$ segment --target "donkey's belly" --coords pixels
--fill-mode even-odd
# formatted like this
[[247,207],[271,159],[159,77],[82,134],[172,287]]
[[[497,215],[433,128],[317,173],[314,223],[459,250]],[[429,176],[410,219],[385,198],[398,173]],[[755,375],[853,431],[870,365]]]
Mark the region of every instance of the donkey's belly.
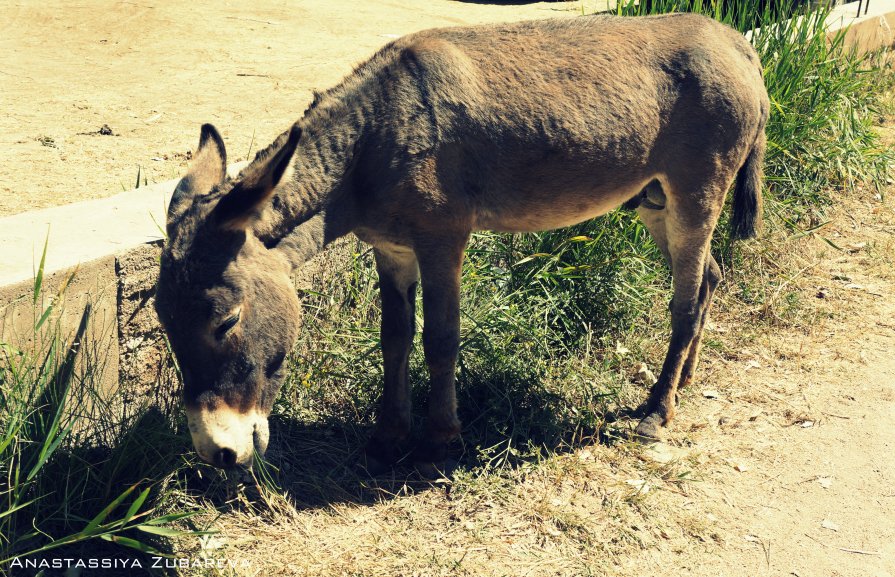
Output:
[[551,194],[531,195],[533,194],[507,195],[500,199],[478,207],[475,222],[477,229],[504,232],[534,232],[565,227],[608,213],[640,192],[649,180],[642,183],[635,183],[608,190],[567,191]]

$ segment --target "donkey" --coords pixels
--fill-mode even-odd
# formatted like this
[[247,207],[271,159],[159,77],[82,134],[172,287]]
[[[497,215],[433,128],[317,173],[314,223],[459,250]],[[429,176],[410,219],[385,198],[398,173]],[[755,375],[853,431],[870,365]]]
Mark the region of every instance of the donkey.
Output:
[[728,190],[734,181],[731,237],[750,238],[760,225],[762,164],[769,104],[758,57],[751,45],[736,31],[700,15],[679,14],[637,18],[598,16],[422,31],[389,43],[335,87],[316,96],[302,118],[264,150],[235,179],[227,178],[224,140],[210,124],[202,127],[198,149],[171,199],[155,304],[182,372],[186,412],[195,448],[202,459],[221,467],[251,464],[254,447],[263,453],[268,439],[267,418],[284,377],[284,360],[297,339],[301,306],[289,275],[333,241],[351,232],[373,247],[381,290],[384,385],[377,423],[366,448],[368,463],[394,464],[412,427],[407,361],[414,335],[416,288],[421,281],[424,325],[422,338],[429,376],[428,416],[413,458],[422,465],[442,462],[448,444],[460,434],[455,387],[455,365],[458,354],[460,273],[465,248],[473,230],[528,232],[567,226],[605,213],[625,203],[636,210],[670,265],[673,278],[672,333],[662,370],[645,403],[636,435],[658,439],[675,414],[677,388],[690,382],[697,366],[701,335],[721,272],[708,247]]

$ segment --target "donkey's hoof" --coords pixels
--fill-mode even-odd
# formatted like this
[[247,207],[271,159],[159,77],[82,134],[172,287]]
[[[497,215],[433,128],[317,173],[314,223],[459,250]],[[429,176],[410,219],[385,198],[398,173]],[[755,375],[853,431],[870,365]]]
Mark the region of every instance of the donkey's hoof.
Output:
[[444,461],[438,462],[416,461],[414,463],[414,467],[422,479],[432,481],[446,477],[446,464]]
[[437,479],[443,477],[446,470],[445,466],[448,455],[449,443],[430,439],[420,441],[420,443],[413,452],[413,461],[415,467],[422,477],[429,479]]
[[446,460],[448,453],[448,442],[435,441],[430,439],[421,441],[415,449],[413,453],[413,459],[414,463],[440,463]]
[[404,454],[396,443],[373,438],[367,444],[361,457],[361,464],[371,476],[376,476],[391,470]]
[[657,412],[652,412],[641,420],[635,430],[635,439],[640,441],[647,442],[661,441],[663,439],[665,427],[663,425],[664,420]]

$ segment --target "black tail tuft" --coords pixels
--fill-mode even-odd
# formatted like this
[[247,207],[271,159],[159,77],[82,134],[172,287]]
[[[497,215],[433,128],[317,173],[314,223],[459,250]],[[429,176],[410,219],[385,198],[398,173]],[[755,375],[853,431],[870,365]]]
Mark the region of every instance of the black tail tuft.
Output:
[[763,128],[759,132],[757,139],[745,162],[738,172],[734,193],[732,207],[732,215],[730,223],[730,234],[732,240],[753,238],[761,228],[762,214],[762,192],[763,162],[766,145],[766,138]]

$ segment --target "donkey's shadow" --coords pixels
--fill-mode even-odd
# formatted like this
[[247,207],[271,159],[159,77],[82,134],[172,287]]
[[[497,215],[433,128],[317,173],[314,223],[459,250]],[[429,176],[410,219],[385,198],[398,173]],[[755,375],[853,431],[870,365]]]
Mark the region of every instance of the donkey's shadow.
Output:
[[[461,369],[458,381],[459,413],[464,426],[462,441],[455,443],[442,470],[444,477],[450,479],[457,470],[511,469],[536,462],[548,454],[563,454],[593,443],[612,443],[620,438],[611,431],[617,424],[606,426],[619,407],[590,403],[590,415],[582,415],[582,407],[572,405],[567,397],[548,388],[543,379],[532,371],[510,367],[490,367],[482,370]],[[421,474],[414,466],[411,454],[414,440],[408,442],[406,456],[391,469],[373,473],[364,466],[363,451],[373,425],[334,417],[318,424],[283,415],[272,415],[270,419],[270,443],[265,462],[274,486],[289,496],[291,504],[298,509],[317,508],[339,503],[368,505],[399,496],[445,486],[436,478]],[[425,407],[424,386],[415,389],[415,407]],[[417,417],[414,431],[422,431],[423,421]]]

